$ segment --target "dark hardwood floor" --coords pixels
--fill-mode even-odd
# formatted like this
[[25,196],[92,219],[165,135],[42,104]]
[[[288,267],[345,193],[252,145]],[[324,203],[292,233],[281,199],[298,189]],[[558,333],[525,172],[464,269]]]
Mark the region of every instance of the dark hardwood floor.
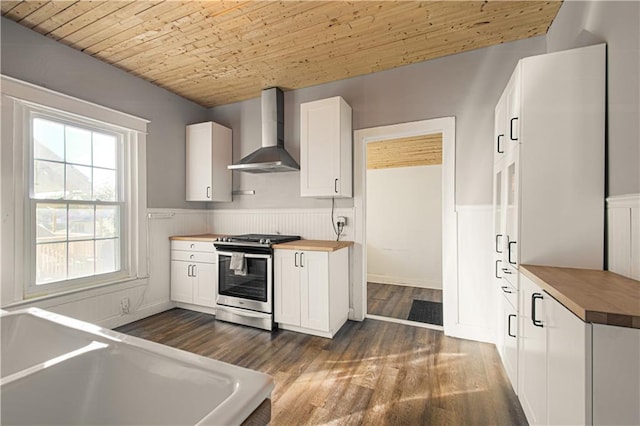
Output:
[[407,320],[414,299],[438,302],[442,302],[442,290],[376,283],[367,282],[367,313],[380,316],[398,319]]
[[526,419],[502,367],[494,345],[446,337],[442,332],[400,324],[367,319],[362,322],[348,321],[333,340],[282,330],[271,333],[247,327],[216,321],[214,316],[178,309],[174,309],[121,327],[118,331],[244,367],[264,372],[274,377],[276,385],[272,397],[272,425],[317,425],[321,424],[386,425],[503,425],[526,424]]

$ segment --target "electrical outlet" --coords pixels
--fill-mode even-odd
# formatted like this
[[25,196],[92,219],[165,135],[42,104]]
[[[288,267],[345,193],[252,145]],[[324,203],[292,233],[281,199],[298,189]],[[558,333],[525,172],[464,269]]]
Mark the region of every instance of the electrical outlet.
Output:
[[120,305],[122,314],[128,314],[130,309],[129,299],[130,298],[126,297],[122,299],[121,298],[121,303]]
[[345,217],[340,216],[336,218],[336,225],[344,227],[345,226],[347,221]]

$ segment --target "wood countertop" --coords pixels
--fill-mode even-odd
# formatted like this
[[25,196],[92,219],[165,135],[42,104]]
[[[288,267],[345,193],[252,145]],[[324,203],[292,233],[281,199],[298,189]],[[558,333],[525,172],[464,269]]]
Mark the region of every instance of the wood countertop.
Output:
[[331,252],[352,246],[354,243],[350,241],[341,241],[319,240],[299,240],[290,242],[278,244],[271,246],[275,249],[301,250],[312,251],[322,251]]
[[177,236],[171,236],[169,240],[177,240],[196,241],[213,242],[216,238],[226,236],[228,236],[224,234],[201,234],[197,235]]
[[640,281],[629,278],[607,271],[528,265],[520,265],[520,271],[576,315],[587,322],[640,329]]

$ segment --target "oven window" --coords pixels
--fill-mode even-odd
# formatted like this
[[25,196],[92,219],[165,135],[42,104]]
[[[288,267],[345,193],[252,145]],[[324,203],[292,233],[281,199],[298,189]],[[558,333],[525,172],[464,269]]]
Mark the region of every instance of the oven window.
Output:
[[236,275],[234,271],[230,269],[230,256],[225,256],[221,255],[219,258],[219,284],[218,293],[222,295],[252,300],[264,302],[267,302],[267,264],[268,260],[245,257],[247,267],[247,271],[246,275]]

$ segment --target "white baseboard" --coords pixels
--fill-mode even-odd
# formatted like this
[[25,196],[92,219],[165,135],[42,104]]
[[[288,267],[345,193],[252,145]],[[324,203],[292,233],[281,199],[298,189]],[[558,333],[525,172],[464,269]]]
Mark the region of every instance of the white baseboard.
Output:
[[124,314],[119,316],[106,319],[97,323],[101,327],[109,329],[113,329],[145,318],[171,309],[177,305],[173,302],[163,302],[143,307],[129,314]]
[[392,277],[384,275],[374,274],[367,274],[367,282],[393,285],[415,287],[431,289],[435,289],[442,290],[442,282],[430,281],[409,278],[403,277]]

